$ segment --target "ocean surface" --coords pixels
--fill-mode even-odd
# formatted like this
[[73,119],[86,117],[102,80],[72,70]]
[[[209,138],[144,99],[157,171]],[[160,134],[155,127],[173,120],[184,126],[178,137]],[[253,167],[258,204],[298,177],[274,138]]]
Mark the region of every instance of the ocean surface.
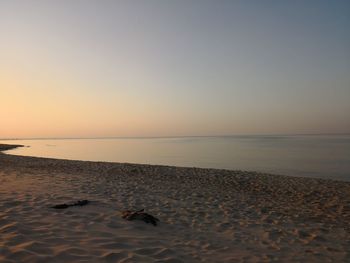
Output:
[[216,137],[136,138],[81,139],[49,139],[15,140],[1,140],[0,143],[15,144],[22,144],[30,147],[14,149],[7,152],[16,155],[34,156],[78,160],[121,162],[149,164],[171,165],[189,167],[217,168],[252,171],[256,171],[295,176],[316,177],[350,181],[350,135],[333,135],[329,136],[321,135],[299,135],[297,136],[238,136]]

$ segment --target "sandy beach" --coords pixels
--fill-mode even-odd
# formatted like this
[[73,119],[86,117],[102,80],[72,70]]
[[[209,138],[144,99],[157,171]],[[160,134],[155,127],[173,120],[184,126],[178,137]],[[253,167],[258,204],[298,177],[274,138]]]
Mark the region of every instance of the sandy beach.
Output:
[[[251,172],[118,163],[76,161],[16,156],[0,152],[0,262],[271,262],[350,262],[350,183],[330,180],[274,175]],[[143,208],[149,213],[161,221],[157,227],[141,221],[128,221],[121,218],[121,212],[125,210],[138,210]],[[92,201],[88,205],[57,210],[50,207],[56,204],[65,203],[85,199]],[[0,145],[0,150],[8,150],[14,146]]]

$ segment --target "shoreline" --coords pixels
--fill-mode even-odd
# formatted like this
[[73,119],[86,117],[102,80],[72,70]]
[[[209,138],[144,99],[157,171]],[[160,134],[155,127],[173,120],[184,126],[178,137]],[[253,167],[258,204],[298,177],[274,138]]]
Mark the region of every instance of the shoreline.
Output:
[[[9,262],[24,261],[28,262],[49,261],[54,259],[58,262],[72,261],[77,262],[91,261],[96,262],[252,262],[269,261],[312,262],[329,261],[346,262],[350,260],[350,249],[348,245],[350,238],[350,183],[337,180],[300,177],[230,170],[104,162],[80,161],[11,155],[7,153],[0,153],[0,261]],[[156,227],[140,222],[122,220],[120,213],[124,210],[142,209],[160,219],[160,224]],[[87,198],[93,202],[85,207],[76,207],[60,211],[52,211],[51,205]],[[20,145],[0,145],[0,151],[12,149]]]
[[312,179],[330,181],[342,182],[350,184],[350,181],[345,179],[341,180],[342,179],[336,179],[320,177],[309,176],[295,175],[290,175],[266,172],[251,170],[228,169],[222,168],[199,167],[193,166],[183,166],[160,164],[137,163],[129,162],[100,161],[90,160],[81,160],[60,158],[44,157],[36,156],[14,155],[5,151],[16,149],[20,147],[31,147],[23,145],[1,144],[0,142],[0,154],[3,154],[16,157],[30,158],[48,160],[52,160],[72,162],[78,162],[82,164],[87,163],[104,164],[102,163],[108,164],[138,166],[144,166],[149,167],[147,166],[160,167],[167,167],[175,169],[194,169],[207,171],[210,170],[227,173],[243,173],[246,175],[255,175],[276,176],[297,178],[306,179]]

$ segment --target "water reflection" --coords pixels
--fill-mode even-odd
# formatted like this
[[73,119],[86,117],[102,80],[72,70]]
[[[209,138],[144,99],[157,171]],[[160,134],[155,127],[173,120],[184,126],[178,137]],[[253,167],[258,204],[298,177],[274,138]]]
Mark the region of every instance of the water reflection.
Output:
[[311,176],[346,180],[350,180],[350,136],[244,136],[210,137],[159,138],[136,138],[94,139],[17,140],[13,141],[1,141],[4,143],[29,145],[29,148],[19,148],[11,151],[12,154],[81,160],[141,163],[172,165],[194,167],[252,170],[290,175]]

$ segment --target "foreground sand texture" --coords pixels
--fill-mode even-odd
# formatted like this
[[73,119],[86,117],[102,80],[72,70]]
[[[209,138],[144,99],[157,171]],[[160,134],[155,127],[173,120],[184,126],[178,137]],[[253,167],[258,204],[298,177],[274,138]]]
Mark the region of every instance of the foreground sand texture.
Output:
[[[326,180],[271,175],[248,172],[129,164],[72,161],[16,156],[0,153],[0,262],[270,262],[350,262],[350,183]],[[143,222],[122,220],[120,212],[126,209],[137,210],[142,208],[160,219],[160,224],[156,227]],[[73,207],[63,210],[54,210],[51,205],[87,198],[93,202],[85,207]]]

